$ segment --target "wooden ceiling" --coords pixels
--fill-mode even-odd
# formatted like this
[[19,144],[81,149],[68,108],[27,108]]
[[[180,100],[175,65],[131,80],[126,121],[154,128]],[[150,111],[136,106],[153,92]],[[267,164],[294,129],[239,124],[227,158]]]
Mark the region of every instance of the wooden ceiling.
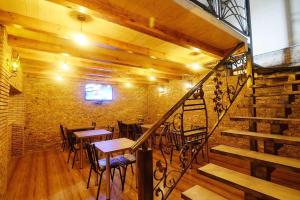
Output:
[[[24,72],[37,75],[51,77],[58,73],[66,77],[96,80],[107,82],[164,83],[174,79],[180,79],[184,76],[203,72],[208,64],[215,62],[223,56],[227,51],[246,39],[241,36],[202,10],[184,0],[166,0],[162,1],[148,0],[133,1],[129,0],[52,0],[48,1],[42,0],[0,0],[0,23],[6,26],[8,34],[8,42],[11,47],[19,52]],[[73,35],[80,32],[87,36],[90,43],[86,46],[80,46],[72,40]],[[66,62],[70,67],[70,71],[62,71],[60,65]],[[88,20],[81,22],[77,19],[78,15],[84,15]],[[198,70],[191,69],[191,64],[203,66]],[[156,77],[154,81],[149,80],[150,76]]]

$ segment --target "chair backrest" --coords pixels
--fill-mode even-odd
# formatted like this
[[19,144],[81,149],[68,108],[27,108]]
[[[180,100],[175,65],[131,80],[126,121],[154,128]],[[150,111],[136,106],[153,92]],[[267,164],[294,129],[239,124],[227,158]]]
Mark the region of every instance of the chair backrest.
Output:
[[66,131],[67,139],[68,144],[71,149],[71,150],[75,150],[76,138],[73,133],[74,132]]
[[123,121],[118,121],[119,133],[119,138],[123,137],[127,137],[127,125],[123,123],[121,122]]
[[60,124],[60,131],[62,140],[65,141],[67,140],[65,133],[65,130],[62,124]]
[[93,144],[86,143],[85,145],[87,152],[88,158],[92,168],[96,173],[100,170],[100,167],[98,161],[98,156],[95,145]]
[[96,122],[93,121],[92,124],[93,127],[96,127]]
[[135,124],[131,126],[132,136],[134,140],[137,140],[139,136],[140,137],[143,133],[143,130],[141,126],[142,125],[136,124]]

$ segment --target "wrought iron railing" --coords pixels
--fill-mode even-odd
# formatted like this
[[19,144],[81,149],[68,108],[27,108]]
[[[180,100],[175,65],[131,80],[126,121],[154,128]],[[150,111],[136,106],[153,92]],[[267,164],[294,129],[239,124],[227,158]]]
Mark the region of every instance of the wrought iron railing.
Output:
[[212,14],[217,18],[221,20],[238,31],[244,35],[249,36],[250,33],[248,23],[248,17],[247,13],[249,10],[247,2],[248,0],[189,0],[192,2],[203,9]]
[[[167,112],[149,129],[142,135],[132,147],[132,151],[140,150],[140,155],[149,151],[146,144],[159,128],[162,128],[159,141],[159,147],[161,154],[160,159],[156,161],[153,172],[151,166],[146,168],[151,170],[147,172],[142,170],[138,173],[143,175],[148,172],[152,174],[154,182],[154,189],[152,182],[147,184],[139,182],[139,190],[148,194],[146,191],[151,188],[156,196],[161,199],[166,199],[170,194],[177,184],[196,158],[199,153],[205,146],[208,140],[221,121],[251,75],[246,73],[246,67],[249,66],[248,59],[249,53],[235,53],[245,45],[242,42],[233,49],[188,92]],[[175,148],[179,153],[177,158],[178,166],[172,166],[172,153]],[[188,115],[192,112],[197,112],[198,118],[196,123],[192,123]],[[147,156],[147,159],[138,158],[138,163],[145,162],[143,165],[152,165]],[[214,99],[208,98],[208,95],[211,91],[211,85],[214,89],[213,93]],[[141,198],[143,199],[153,199],[152,198]],[[170,159],[166,158],[170,155]]]

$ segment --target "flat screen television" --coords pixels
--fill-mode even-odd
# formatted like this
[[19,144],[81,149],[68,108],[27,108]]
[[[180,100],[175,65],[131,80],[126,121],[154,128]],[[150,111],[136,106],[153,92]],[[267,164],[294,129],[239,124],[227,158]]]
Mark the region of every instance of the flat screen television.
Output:
[[111,85],[99,84],[86,84],[85,87],[85,98],[86,100],[101,101],[109,101],[113,99],[113,94],[112,87]]

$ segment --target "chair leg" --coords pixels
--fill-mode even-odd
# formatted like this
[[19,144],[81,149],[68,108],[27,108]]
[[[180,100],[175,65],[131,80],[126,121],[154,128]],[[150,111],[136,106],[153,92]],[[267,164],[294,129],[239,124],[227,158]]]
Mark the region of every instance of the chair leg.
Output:
[[70,158],[71,154],[71,150],[70,148],[69,153],[67,163],[69,163]]
[[92,165],[90,168],[88,179],[87,186],[87,190],[89,187],[90,180],[92,169]]
[[111,179],[113,183],[114,180],[115,168],[112,169],[113,173],[111,173]]
[[73,160],[72,167],[73,168],[76,160],[77,152],[75,149]]
[[124,187],[126,178],[126,174],[128,165],[127,164],[124,168],[123,166],[124,170],[124,174],[122,177],[121,168],[119,168],[119,172],[122,186],[122,191],[124,191]]
[[102,176],[104,171],[102,171],[100,175],[100,179],[97,192],[96,200],[98,200],[100,188],[101,184]]
[[131,164],[131,170],[133,175],[134,175],[133,164],[132,162]]

